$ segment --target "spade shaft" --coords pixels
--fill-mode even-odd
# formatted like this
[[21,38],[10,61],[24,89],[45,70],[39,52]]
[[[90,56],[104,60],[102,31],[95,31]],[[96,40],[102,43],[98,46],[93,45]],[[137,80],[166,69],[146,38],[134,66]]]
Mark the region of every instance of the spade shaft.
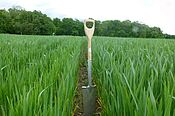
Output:
[[[85,33],[88,39],[88,86],[92,86],[92,69],[91,71],[92,67],[92,55],[91,42],[95,28],[95,21],[91,19],[86,19],[84,22],[84,27]],[[90,28],[89,29],[86,25],[87,22],[92,22],[93,24],[94,25]]]

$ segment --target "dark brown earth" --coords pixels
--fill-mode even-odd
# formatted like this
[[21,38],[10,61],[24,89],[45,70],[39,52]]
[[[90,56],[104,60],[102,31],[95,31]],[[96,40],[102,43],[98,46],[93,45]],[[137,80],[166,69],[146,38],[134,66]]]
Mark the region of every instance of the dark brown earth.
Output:
[[[76,94],[74,98],[74,109],[73,116],[83,116],[83,102],[82,87],[83,86],[87,85],[87,80],[88,82],[87,77],[88,79],[87,66],[87,61],[86,63],[87,59],[86,61],[87,57],[87,52],[85,51],[86,49],[85,43],[83,43],[82,46],[82,50],[80,56],[80,65],[78,75],[78,84],[76,90]],[[100,100],[97,96],[96,98],[96,111],[95,115],[98,116],[100,116],[100,113],[102,109],[101,106]],[[97,94],[98,96],[98,93]]]

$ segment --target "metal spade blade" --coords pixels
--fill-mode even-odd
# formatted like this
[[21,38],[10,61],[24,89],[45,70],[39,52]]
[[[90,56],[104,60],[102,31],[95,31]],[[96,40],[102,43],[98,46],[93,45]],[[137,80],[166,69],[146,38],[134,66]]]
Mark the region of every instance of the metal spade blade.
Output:
[[92,87],[88,86],[84,86],[82,87],[83,97],[83,103],[84,115],[87,116],[93,116],[94,112],[95,114],[96,108],[96,86],[90,86]]

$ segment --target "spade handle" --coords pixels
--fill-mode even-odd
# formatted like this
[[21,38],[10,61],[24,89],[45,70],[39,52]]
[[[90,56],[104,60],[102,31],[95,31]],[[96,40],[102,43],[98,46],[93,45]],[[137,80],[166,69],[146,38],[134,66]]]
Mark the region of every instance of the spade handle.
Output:
[[[91,61],[92,60],[91,47],[91,40],[93,36],[95,28],[95,20],[91,19],[88,19],[84,20],[84,29],[85,33],[88,38],[88,61]],[[88,22],[92,22],[93,24],[94,25],[90,28],[88,28],[86,24]]]
[[[88,38],[88,39],[92,39],[93,33],[94,35],[95,25],[95,20],[90,19],[86,19],[85,21],[84,19],[84,29],[85,33]],[[90,28],[88,28],[86,24],[88,22],[92,22],[93,24],[94,25]]]

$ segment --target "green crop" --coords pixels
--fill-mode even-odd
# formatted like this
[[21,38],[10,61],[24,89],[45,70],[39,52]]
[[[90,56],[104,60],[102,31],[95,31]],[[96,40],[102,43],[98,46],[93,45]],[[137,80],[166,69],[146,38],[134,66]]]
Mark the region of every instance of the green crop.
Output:
[[[63,116],[69,116],[73,114],[74,105],[73,104],[77,85],[77,81],[80,59],[82,50],[82,45],[85,41],[85,37],[57,36],[58,37],[50,36],[34,36],[0,35],[0,115],[33,116],[43,115],[52,116],[56,115]],[[101,115],[106,116],[124,115],[128,116],[148,116],[175,115],[175,45],[175,40],[155,39],[134,39],[99,37],[94,37],[92,45],[93,57],[93,78],[97,85],[99,102],[101,103],[102,109]]]
[[79,66],[79,56],[82,42],[81,37],[65,37],[33,36],[27,36],[5,35],[0,35],[0,115],[23,116],[34,116],[45,115],[50,116],[57,115],[67,116],[72,114],[73,106],[73,99],[77,82],[77,73]]
[[175,40],[145,39],[139,39],[107,38],[102,38],[97,37],[93,42],[94,46],[93,47],[94,52],[93,53],[93,69],[94,77],[96,81],[99,93],[103,108],[102,115],[114,116],[115,115],[121,116],[126,115],[152,116],[171,115],[175,115],[175,65]]

